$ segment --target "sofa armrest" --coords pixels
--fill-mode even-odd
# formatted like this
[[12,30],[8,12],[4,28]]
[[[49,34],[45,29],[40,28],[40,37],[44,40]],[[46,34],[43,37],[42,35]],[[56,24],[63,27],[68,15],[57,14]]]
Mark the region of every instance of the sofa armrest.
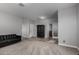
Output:
[[17,39],[21,39],[21,36],[17,35],[16,36]]

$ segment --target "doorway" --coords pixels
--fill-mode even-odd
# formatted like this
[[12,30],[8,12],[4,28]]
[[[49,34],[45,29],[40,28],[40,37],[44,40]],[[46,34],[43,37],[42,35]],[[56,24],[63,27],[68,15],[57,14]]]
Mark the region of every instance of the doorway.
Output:
[[45,36],[45,25],[37,25],[37,37],[42,38],[46,37]]
[[49,24],[50,29],[49,32],[49,38],[52,38],[52,24]]

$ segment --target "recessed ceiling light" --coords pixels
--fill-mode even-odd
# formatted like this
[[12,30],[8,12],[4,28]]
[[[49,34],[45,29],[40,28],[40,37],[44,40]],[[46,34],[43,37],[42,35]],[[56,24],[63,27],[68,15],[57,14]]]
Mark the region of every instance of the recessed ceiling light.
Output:
[[40,16],[40,19],[46,19],[46,17],[44,16]]

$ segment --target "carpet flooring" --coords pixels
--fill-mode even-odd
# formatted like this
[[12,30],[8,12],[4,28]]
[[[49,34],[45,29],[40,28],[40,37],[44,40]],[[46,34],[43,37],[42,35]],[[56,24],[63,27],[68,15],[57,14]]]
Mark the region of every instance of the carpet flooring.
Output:
[[15,44],[10,45],[5,47],[0,48],[0,55],[77,55],[79,52],[78,50],[77,52],[77,49],[66,47],[57,45],[54,40],[48,40],[50,41],[46,40],[48,41],[44,40],[40,40],[42,39],[37,40],[29,39],[25,39],[27,40],[22,40],[22,41]]

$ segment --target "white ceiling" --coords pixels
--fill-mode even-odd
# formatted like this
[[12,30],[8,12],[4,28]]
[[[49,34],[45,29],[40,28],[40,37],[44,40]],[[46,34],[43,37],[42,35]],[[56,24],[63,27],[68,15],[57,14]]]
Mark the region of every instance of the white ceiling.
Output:
[[22,7],[17,4],[19,3],[0,3],[0,11],[3,12],[1,11],[5,12],[16,15],[22,17],[23,17],[34,20],[38,18],[40,16],[46,16],[46,17],[51,15],[55,14],[55,13],[58,9],[59,8],[63,8],[70,7],[76,5],[75,3],[60,3],[62,4],[58,3],[27,3],[29,4],[25,3],[23,4],[26,6]]

